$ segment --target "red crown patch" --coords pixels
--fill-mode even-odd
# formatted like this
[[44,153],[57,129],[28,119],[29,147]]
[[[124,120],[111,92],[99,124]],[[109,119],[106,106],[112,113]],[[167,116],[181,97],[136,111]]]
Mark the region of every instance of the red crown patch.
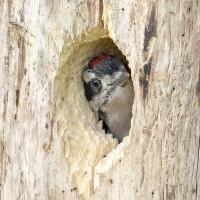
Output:
[[97,65],[106,60],[109,58],[110,58],[110,56],[106,54],[102,54],[102,55],[96,57],[92,59],[89,63],[89,67],[93,68],[93,69],[97,67]]

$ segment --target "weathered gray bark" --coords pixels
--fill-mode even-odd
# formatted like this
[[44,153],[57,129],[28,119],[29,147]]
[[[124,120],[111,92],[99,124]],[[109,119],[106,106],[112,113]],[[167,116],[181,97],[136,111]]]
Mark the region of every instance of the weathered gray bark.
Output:
[[[200,198],[200,169],[199,165],[200,137],[200,0],[163,0],[159,1],[131,0],[118,1],[110,0],[99,1],[93,0],[76,1],[24,0],[1,0],[0,5],[0,139],[0,184],[1,200],[22,199],[89,199],[116,199],[124,200],[133,199],[137,200],[156,199],[196,200]],[[89,107],[84,97],[81,79],[82,68],[89,57],[102,51],[120,53],[115,44],[122,51],[129,63],[133,80],[135,96],[133,107],[132,125],[129,136],[113,150],[117,142],[108,135],[104,136],[96,119]]]

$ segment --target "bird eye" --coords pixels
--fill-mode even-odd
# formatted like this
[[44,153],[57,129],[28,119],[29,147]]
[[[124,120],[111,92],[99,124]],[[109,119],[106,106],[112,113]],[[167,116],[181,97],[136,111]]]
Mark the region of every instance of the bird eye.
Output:
[[97,79],[91,81],[92,84],[95,88],[99,88],[101,85],[101,81]]

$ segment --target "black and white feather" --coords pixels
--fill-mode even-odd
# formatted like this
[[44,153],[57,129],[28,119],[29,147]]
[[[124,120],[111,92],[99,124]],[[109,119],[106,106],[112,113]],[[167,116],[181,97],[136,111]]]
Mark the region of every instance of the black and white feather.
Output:
[[112,133],[119,141],[122,141],[123,137],[127,135],[129,131],[131,122],[132,112],[132,107],[134,95],[133,85],[129,74],[123,62],[117,57],[112,56],[103,54],[99,56],[92,59],[84,70],[83,73],[83,79],[86,99],[88,100],[93,110],[94,111],[99,113],[99,118],[104,121],[105,124],[108,129],[108,132]]

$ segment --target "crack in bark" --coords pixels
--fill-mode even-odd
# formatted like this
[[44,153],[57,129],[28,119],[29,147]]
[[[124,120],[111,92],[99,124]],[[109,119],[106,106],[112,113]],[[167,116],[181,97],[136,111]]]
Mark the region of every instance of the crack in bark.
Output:
[[18,107],[19,102],[19,98],[20,90],[17,89],[16,92],[16,106]]
[[153,5],[150,16],[148,20],[148,24],[145,26],[144,41],[143,49],[144,51],[148,51],[149,44],[153,36],[156,36],[157,23],[156,18],[155,5]]
[[143,72],[141,69],[140,73],[140,77],[139,80],[140,86],[142,89],[142,95],[144,100],[146,100],[148,95],[149,87],[149,80],[151,71],[152,63],[152,58],[150,58],[148,62],[149,63],[146,63],[143,67]]

